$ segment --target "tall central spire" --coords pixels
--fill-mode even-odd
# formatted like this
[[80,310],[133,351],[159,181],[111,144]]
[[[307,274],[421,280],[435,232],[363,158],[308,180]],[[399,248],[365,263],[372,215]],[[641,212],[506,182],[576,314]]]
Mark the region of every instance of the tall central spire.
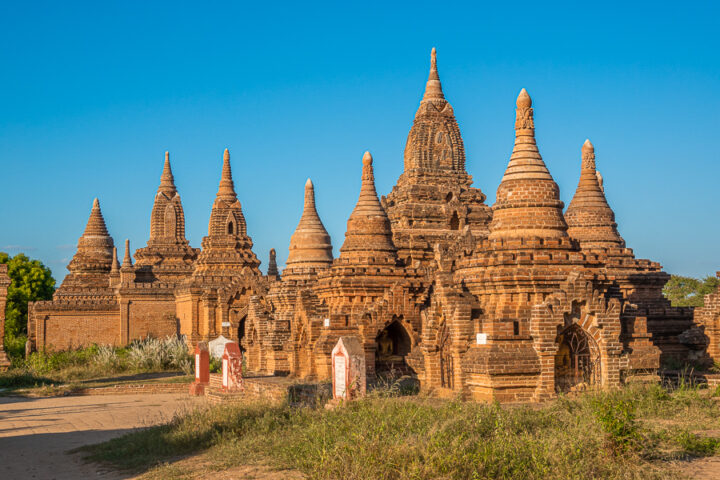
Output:
[[428,79],[426,84],[426,88],[423,97],[423,101],[433,100],[431,99],[445,100],[437,68],[437,57],[436,50],[433,46],[431,53],[431,65]]
[[229,201],[234,201],[237,197],[234,187],[230,163],[230,157],[229,150],[226,148],[223,155],[223,164],[221,178],[217,194],[217,198]]

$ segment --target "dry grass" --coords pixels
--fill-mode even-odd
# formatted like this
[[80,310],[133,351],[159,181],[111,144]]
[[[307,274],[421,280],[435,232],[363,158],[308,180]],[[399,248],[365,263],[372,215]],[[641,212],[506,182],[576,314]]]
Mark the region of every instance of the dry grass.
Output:
[[249,404],[202,409],[176,418],[170,424],[141,431],[87,449],[90,459],[107,462],[118,468],[151,471],[154,478],[172,478],[174,470],[167,462],[178,457],[201,453],[209,460],[208,470],[219,470],[255,463],[296,470],[313,479],[465,479],[515,478],[522,479],[593,478],[621,479],[678,478],[669,461],[694,456],[715,455],[720,443],[714,436],[698,435],[699,431],[720,428],[720,408],[709,392],[690,387],[669,392],[659,386],[632,386],[615,392],[589,392],[574,398],[563,398],[545,405],[513,407],[412,397],[385,397],[377,395],[330,410]]

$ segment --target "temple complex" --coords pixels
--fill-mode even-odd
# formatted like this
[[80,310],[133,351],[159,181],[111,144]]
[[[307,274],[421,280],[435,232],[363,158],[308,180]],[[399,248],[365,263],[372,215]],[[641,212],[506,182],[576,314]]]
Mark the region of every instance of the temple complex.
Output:
[[331,377],[331,354],[339,339],[353,337],[364,350],[366,374],[369,383],[400,377],[415,379],[423,390],[437,395],[509,402],[544,400],[562,392],[594,386],[615,387],[630,379],[655,378],[662,362],[707,361],[706,346],[710,335],[710,355],[720,360],[720,294],[713,294],[704,309],[672,308],[661,292],[669,277],[656,262],[636,258],[621,236],[596,167],[595,147],[587,139],[580,149],[578,188],[565,212],[558,187],[537,146],[535,112],[530,94],[522,88],[515,102],[514,145],[492,207],[466,170],[465,150],[458,123],[443,90],[433,48],[429,76],[405,146],[403,172],[387,197],[376,192],[372,155],[366,151],[358,165],[358,200],[348,219],[338,258],[315,205],[315,185],[307,179],[299,222],[289,242],[287,262],[280,273],[273,248],[265,276],[261,273],[232,177],[229,151],[224,152],[219,186],[200,250],[191,247],[185,237],[183,209],[167,155],[152,211],[149,242],[132,255],[127,240],[121,264],[96,200],[65,280],[51,302],[36,302],[30,307],[29,336],[35,349],[65,349],[93,343],[123,344],[148,335],[181,334],[190,345],[223,337],[239,342],[249,372],[325,381]]

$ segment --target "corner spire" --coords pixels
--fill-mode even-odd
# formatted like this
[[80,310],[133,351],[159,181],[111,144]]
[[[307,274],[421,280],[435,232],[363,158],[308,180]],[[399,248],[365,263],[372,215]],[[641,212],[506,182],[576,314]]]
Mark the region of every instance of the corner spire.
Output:
[[174,183],[174,177],[171,168],[169,157],[169,151],[166,151],[164,164],[160,185],[157,191],[167,194],[170,196],[177,192],[176,187]]
[[593,144],[587,139],[581,149],[581,173],[577,189],[565,213],[565,217],[569,228],[568,234],[579,241],[582,248],[600,248],[625,247],[625,242],[617,230],[614,213],[607,202],[596,168],[595,151]]
[[375,258],[374,262],[393,263],[397,260],[396,249],[392,240],[392,233],[388,217],[378,198],[374,182],[373,159],[369,151],[363,155],[362,182],[358,201],[348,220],[344,243],[340,250],[342,258],[355,260],[360,259]]
[[117,247],[113,247],[113,251],[112,256],[113,256],[111,270],[111,274],[114,274],[119,273],[120,266],[118,261],[117,254]]
[[269,260],[267,272],[267,277],[273,277],[277,279],[279,275],[276,258],[276,252],[274,248],[271,248],[269,254]]
[[437,57],[436,50],[433,46],[431,53],[431,65],[427,83],[423,98],[423,102],[432,99],[445,100],[437,68]]
[[230,157],[229,150],[226,148],[223,155],[223,164],[221,178],[217,195],[217,197],[229,201],[234,201],[237,197],[234,187],[230,163]]
[[132,268],[133,266],[130,251],[129,239],[125,239],[125,253],[121,268],[123,269]]
[[305,184],[303,212],[298,225],[290,240],[289,253],[286,263],[286,267],[306,267],[321,268],[329,266],[333,261],[331,239],[320,218],[316,209],[314,187],[312,181],[308,178]]

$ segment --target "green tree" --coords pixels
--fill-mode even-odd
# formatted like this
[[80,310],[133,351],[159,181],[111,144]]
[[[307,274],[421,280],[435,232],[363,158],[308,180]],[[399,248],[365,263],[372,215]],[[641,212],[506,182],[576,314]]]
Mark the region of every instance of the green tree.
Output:
[[32,301],[52,299],[55,288],[55,281],[49,268],[38,260],[31,260],[25,254],[21,253],[11,257],[6,253],[0,252],[0,264],[8,264],[8,274],[11,280],[8,290],[6,309],[5,332],[5,348],[10,356],[22,356],[27,335],[28,302]]
[[720,283],[720,279],[712,276],[708,276],[701,280],[696,278],[673,275],[663,289],[664,296],[671,301],[672,306],[683,307],[689,306],[696,307],[704,306],[704,296],[715,291]]

